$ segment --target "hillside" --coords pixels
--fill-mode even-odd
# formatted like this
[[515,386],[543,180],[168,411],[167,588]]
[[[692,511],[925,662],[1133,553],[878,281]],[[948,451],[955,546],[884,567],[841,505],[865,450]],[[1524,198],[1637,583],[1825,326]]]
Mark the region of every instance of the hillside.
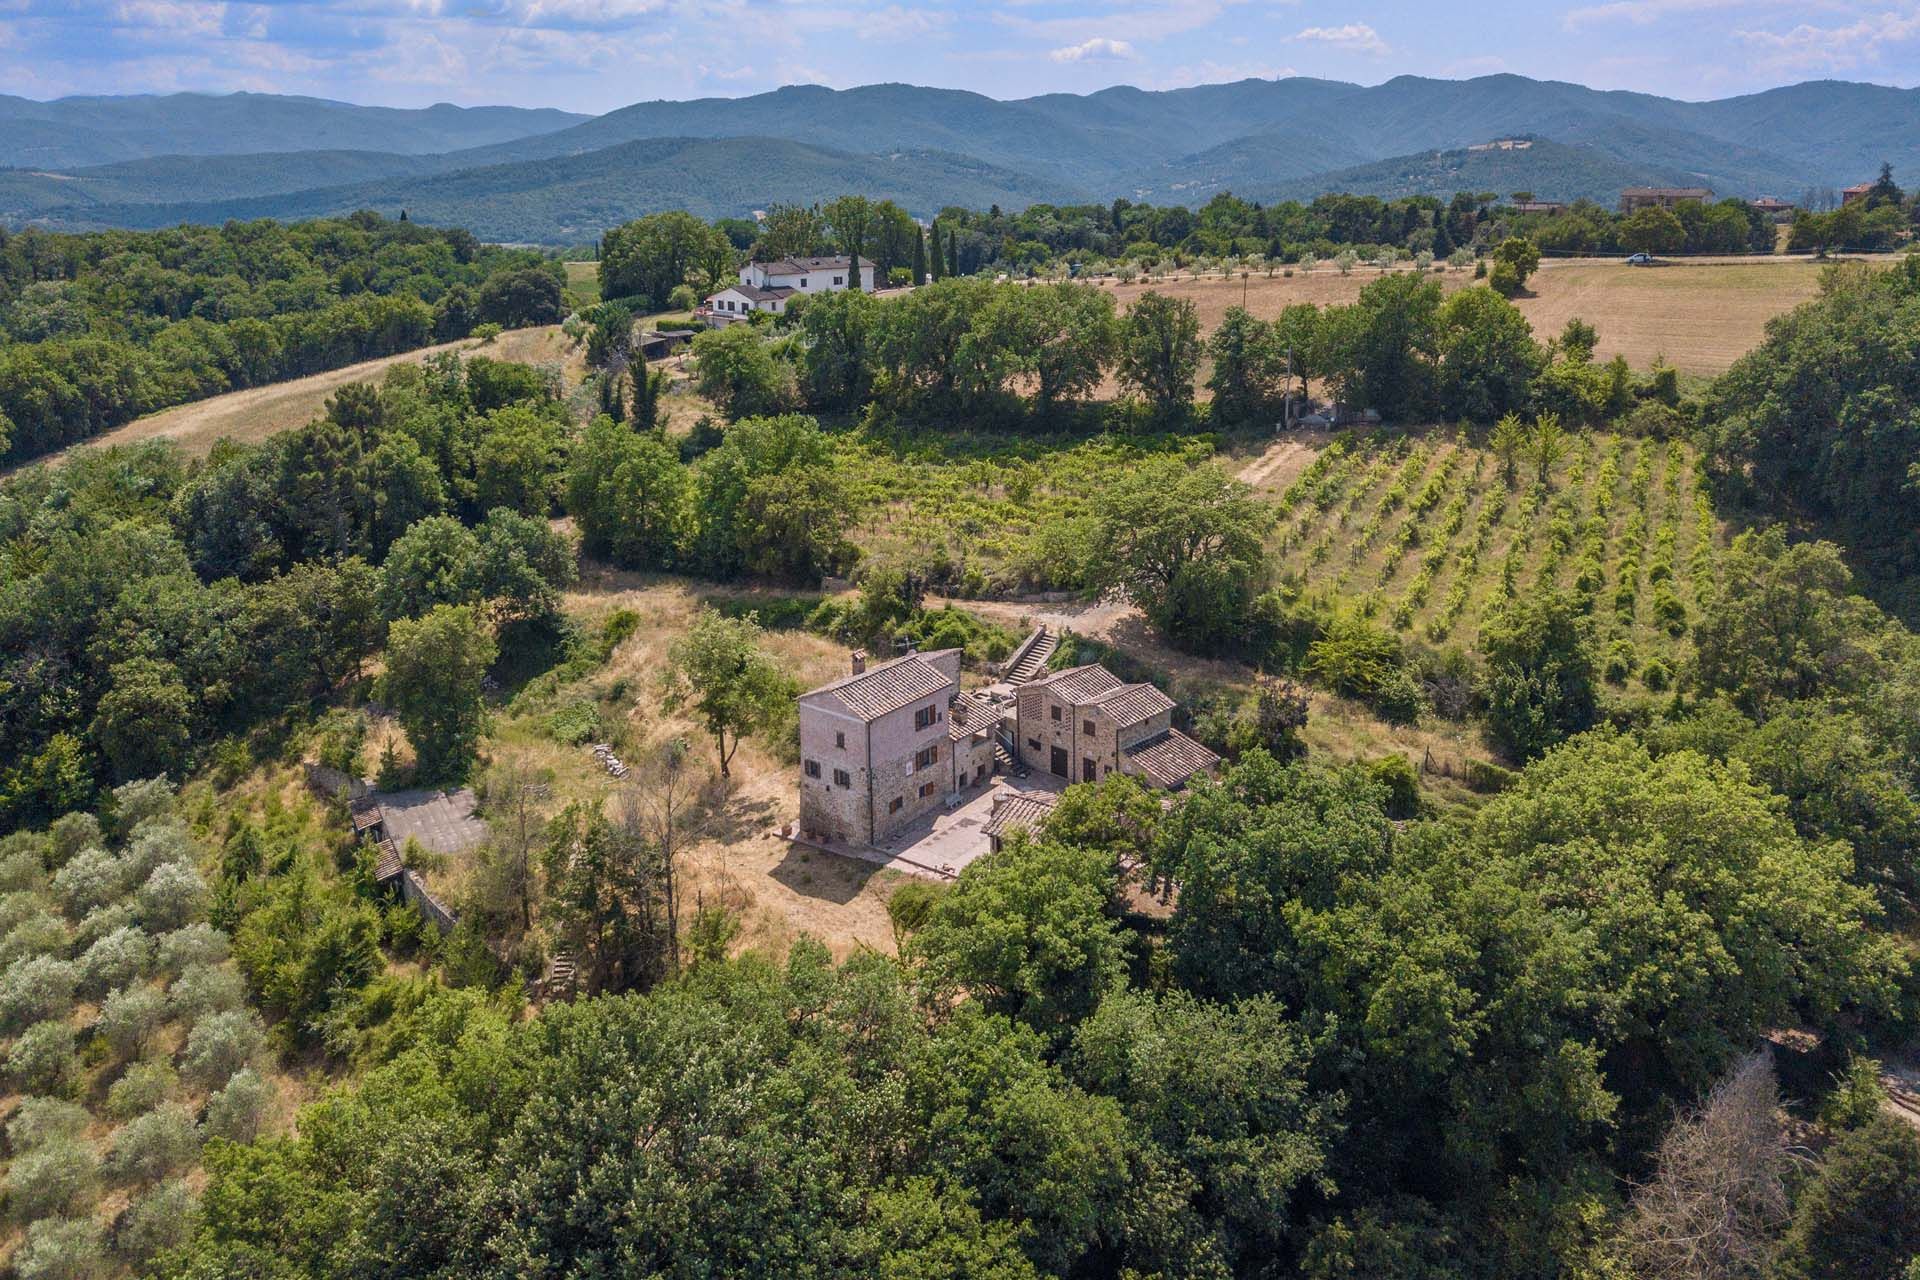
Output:
[[501,106],[462,108],[443,103],[419,110],[367,107],[317,98],[247,93],[220,95],[184,94],[66,98],[45,102],[0,95],[0,166],[61,169],[161,156],[353,149],[426,155],[483,146],[559,129],[587,118],[571,112]]
[[[1,101],[0,182],[0,220],[64,227],[145,226],[252,216],[298,217],[368,206],[472,225],[483,235],[540,243],[579,242],[634,214],[680,206],[705,216],[742,214],[776,200],[821,200],[851,189],[894,199],[923,216],[945,206],[1132,199],[1198,205],[1224,189],[1264,201],[1341,190],[1382,195],[1528,189],[1550,198],[1588,197],[1611,204],[1622,185],[1707,185],[1721,195],[1798,195],[1809,187],[1840,187],[1870,176],[1885,159],[1903,176],[1920,169],[1920,92],[1824,80],[1716,102],[1689,102],[1500,74],[1458,82],[1403,76],[1372,87],[1298,77],[1148,91],[1129,87],[1001,101],[967,92],[890,83],[840,90],[801,85],[741,98],[642,102],[593,118],[507,108],[390,110],[267,95]],[[1540,141],[1530,152],[1466,152],[1474,144],[1516,135]]]
[[65,219],[80,225],[157,228],[182,222],[219,223],[231,219],[315,217],[368,207],[431,224],[463,225],[486,239],[520,243],[573,243],[595,238],[605,227],[651,212],[682,208],[703,217],[743,215],[774,202],[814,202],[854,189],[897,201],[912,211],[933,212],[946,203],[1023,205],[1068,197],[1071,190],[1048,180],[1002,169],[962,155],[933,150],[864,156],[768,138],[644,139],[577,155],[304,190],[268,196],[182,203],[106,203],[68,211]]

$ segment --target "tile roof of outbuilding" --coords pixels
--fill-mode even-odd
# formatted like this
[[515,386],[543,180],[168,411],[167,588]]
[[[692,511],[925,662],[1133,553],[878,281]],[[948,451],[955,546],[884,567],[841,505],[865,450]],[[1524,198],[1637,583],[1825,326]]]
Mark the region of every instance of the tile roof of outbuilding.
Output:
[[1057,795],[1045,792],[1012,792],[996,799],[990,815],[983,825],[984,834],[1003,838],[1015,831],[1032,830],[1052,811],[1057,803]]
[[927,659],[954,651],[943,650],[925,654],[913,653],[872,666],[863,673],[845,676],[801,695],[803,701],[832,694],[859,718],[871,721],[916,702],[942,694],[952,688],[952,681]]
[[1178,731],[1171,730],[1124,749],[1125,753],[1139,770],[1159,785],[1171,789],[1181,787],[1197,773],[1213,770],[1222,759],[1214,752]]

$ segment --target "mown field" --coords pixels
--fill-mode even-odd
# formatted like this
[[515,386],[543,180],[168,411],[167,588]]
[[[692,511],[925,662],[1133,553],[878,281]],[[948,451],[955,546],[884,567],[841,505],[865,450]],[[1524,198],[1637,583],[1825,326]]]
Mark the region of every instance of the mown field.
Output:
[[1279,498],[1280,521],[1271,542],[1276,571],[1425,643],[1472,646],[1484,617],[1514,595],[1552,589],[1571,591],[1587,602],[1611,681],[1662,689],[1669,682],[1699,600],[1713,588],[1721,532],[1694,452],[1685,444],[1594,432],[1572,434],[1566,454],[1542,476],[1533,460],[1521,457],[1510,487],[1498,456],[1450,430],[1338,438],[1319,453]]
[[[1599,333],[1598,359],[1621,355],[1642,370],[1661,358],[1684,373],[1707,376],[1721,372],[1762,340],[1767,321],[1817,294],[1822,265],[1806,258],[1677,262],[1649,268],[1632,268],[1617,260],[1546,260],[1516,303],[1542,341],[1557,334],[1575,316],[1595,326]],[[1350,303],[1381,271],[1361,266],[1344,277],[1328,262],[1311,271],[1237,278],[1174,276],[1162,281],[1105,284],[1123,308],[1149,289],[1195,301],[1204,332],[1216,328],[1228,308],[1243,303],[1256,315],[1270,319],[1292,303]],[[1471,271],[1447,271],[1434,274],[1448,292],[1475,283]]]

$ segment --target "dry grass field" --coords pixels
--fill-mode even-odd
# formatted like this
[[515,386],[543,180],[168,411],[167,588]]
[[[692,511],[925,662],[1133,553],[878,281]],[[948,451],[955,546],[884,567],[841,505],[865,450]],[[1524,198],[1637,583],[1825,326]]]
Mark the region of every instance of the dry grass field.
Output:
[[[253,443],[277,433],[307,424],[323,412],[327,399],[342,386],[352,382],[377,381],[389,367],[403,363],[416,363],[441,352],[453,351],[507,361],[576,365],[579,357],[556,325],[509,331],[486,345],[470,340],[441,344],[364,362],[294,380],[233,392],[165,409],[94,437],[77,447],[106,446],[160,438],[174,439],[190,456],[205,456],[222,437]],[[57,462],[68,450],[35,461]]]
[[[1515,300],[1541,339],[1554,335],[1574,316],[1597,327],[1601,360],[1620,354],[1640,370],[1662,357],[1685,374],[1716,375],[1762,340],[1767,320],[1816,295],[1822,266],[1809,259],[1722,259],[1633,268],[1616,259],[1548,260],[1532,279],[1528,295]],[[1285,306],[1306,301],[1320,305],[1351,302],[1381,271],[1361,266],[1345,277],[1325,262],[1312,272],[1247,278],[1173,277],[1159,282],[1103,283],[1123,308],[1148,290],[1195,301],[1205,333],[1217,327],[1227,308],[1245,303],[1257,315],[1271,319]],[[1451,270],[1434,274],[1448,292],[1475,283],[1470,272]]]

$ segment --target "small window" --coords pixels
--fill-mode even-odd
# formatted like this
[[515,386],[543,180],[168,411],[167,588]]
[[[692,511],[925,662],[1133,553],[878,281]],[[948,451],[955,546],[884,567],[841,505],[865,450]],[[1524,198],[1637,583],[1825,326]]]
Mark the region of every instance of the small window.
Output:
[[934,795],[937,788],[937,784],[933,782],[927,782],[921,786],[918,794],[922,799]]
[[1049,707],[1050,719],[1056,722],[1063,720],[1062,709],[1057,705],[1052,705]]
[[937,705],[933,705],[917,710],[915,714],[915,730],[924,730],[939,722],[939,713]]
[[888,810],[889,814],[897,813],[902,809],[904,801],[902,797],[895,797],[889,803]]
[[821,766],[817,761],[807,760],[804,764],[805,775],[810,778],[817,779],[821,778]]
[[835,276],[833,279],[833,284],[837,286],[845,285],[845,277],[841,276]]
[[1094,722],[1090,720],[1084,720],[1082,726],[1083,734],[1087,736],[1094,736],[1096,733]]
[[802,277],[799,282],[799,288],[805,289],[808,285],[808,280],[806,277]]
[[1029,738],[1026,745],[1032,750],[1037,751],[1041,749],[1041,741],[1037,738]]
[[916,770],[928,768],[939,760],[938,748],[937,743],[915,753],[914,764]]
[[834,772],[834,784],[844,789],[850,789],[851,783],[850,775],[846,770],[836,769]]
[[835,745],[837,749],[845,750],[846,745],[845,735],[844,732],[836,732],[835,737]]

